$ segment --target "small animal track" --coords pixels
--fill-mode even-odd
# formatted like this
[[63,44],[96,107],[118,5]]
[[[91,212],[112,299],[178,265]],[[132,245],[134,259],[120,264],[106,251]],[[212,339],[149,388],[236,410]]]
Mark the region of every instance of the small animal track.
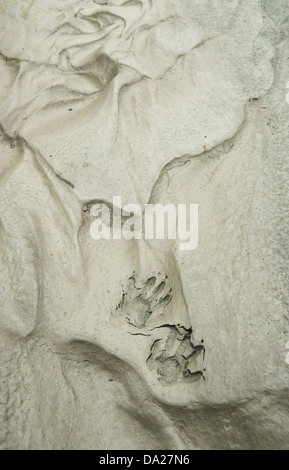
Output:
[[141,283],[137,282],[136,276],[134,273],[128,280],[120,303],[117,308],[121,310],[129,323],[138,328],[144,328],[153,313],[158,314],[162,314],[164,309],[170,302],[172,298],[171,290],[165,277],[160,281],[158,282],[155,276],[150,277],[145,283]]
[[[190,383],[198,381],[202,376],[204,379],[203,371],[198,370],[196,360],[202,353],[204,361],[205,353],[205,349],[203,344],[194,345],[192,341],[192,328],[186,328],[178,324],[170,324],[162,323],[163,319],[164,310],[172,299],[172,290],[170,287],[166,276],[157,277],[153,276],[149,278],[146,282],[139,282],[135,273],[127,280],[123,293],[122,299],[117,308],[124,316],[128,323],[137,329],[137,333],[129,333],[134,335],[151,336],[155,338],[150,348],[149,354],[146,361],[149,368],[156,371],[158,376],[158,380],[168,385],[176,383]],[[159,317],[160,322],[159,326],[151,327],[151,329],[148,325],[149,320],[153,315],[155,323]]]
[[190,383],[198,381],[203,375],[204,372],[196,369],[196,359],[202,352],[204,361],[205,349],[202,344],[194,345],[191,340],[192,332],[192,328],[186,329],[184,326],[164,324],[157,328],[163,330],[164,336],[154,341],[151,347],[150,353],[147,359],[148,367],[156,369],[159,377],[159,380],[167,384],[180,383]]

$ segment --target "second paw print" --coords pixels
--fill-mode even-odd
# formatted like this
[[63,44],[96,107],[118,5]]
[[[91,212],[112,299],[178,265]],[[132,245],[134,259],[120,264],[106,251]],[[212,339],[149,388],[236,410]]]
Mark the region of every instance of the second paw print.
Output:
[[127,281],[123,289],[123,293],[121,301],[116,309],[121,310],[127,321],[136,328],[141,328],[145,327],[148,321],[153,314],[162,314],[167,305],[171,302],[172,298],[171,288],[168,283],[166,276],[153,276],[149,278],[144,282],[138,282],[135,272]]

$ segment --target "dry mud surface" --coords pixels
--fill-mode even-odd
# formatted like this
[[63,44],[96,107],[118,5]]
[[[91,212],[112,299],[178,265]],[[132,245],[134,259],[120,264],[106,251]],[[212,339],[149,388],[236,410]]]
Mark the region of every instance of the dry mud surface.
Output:
[[[287,0],[145,0],[133,1],[13,0],[0,3],[0,341],[0,448],[4,449],[288,449],[289,364],[286,347],[289,340],[288,255],[288,149],[289,89],[289,5]],[[199,241],[197,249],[181,252],[177,240],[94,240],[91,236],[91,206],[98,204],[113,208],[113,196],[121,196],[123,204],[199,204]]]

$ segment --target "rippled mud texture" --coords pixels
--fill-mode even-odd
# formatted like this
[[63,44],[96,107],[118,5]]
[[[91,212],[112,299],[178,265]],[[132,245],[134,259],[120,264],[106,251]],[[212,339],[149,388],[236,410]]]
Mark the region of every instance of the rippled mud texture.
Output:
[[[95,1],[13,0],[0,4],[0,316],[1,327],[0,402],[0,440],[2,449],[288,449],[288,367],[285,347],[289,339],[288,314],[288,107],[286,97],[289,75],[288,0],[187,0]],[[199,244],[195,251],[180,252],[178,240],[94,240],[90,234],[92,205],[106,205],[112,214],[114,196],[121,196],[122,204],[153,204],[199,204]]]

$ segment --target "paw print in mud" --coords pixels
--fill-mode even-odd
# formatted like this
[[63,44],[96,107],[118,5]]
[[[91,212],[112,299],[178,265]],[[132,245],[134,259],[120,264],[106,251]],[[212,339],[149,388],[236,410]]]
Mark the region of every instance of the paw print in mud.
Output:
[[204,379],[203,370],[198,370],[196,359],[202,354],[202,364],[204,360],[205,350],[203,344],[194,345],[192,341],[192,328],[188,329],[180,325],[173,325],[165,324],[153,329],[159,331],[159,338],[155,339],[151,346],[150,353],[147,359],[147,364],[150,369],[155,369],[158,375],[158,380],[166,384],[181,383],[190,383],[198,381],[202,376]]
[[[151,370],[156,372],[158,380],[166,385],[171,385],[179,383],[185,383],[190,384],[197,381],[201,378],[205,379],[203,372],[205,371],[204,366],[205,348],[202,340],[200,344],[194,344],[192,339],[193,335],[192,328],[187,328],[178,323],[170,324],[164,322],[165,309],[172,299],[172,290],[170,287],[166,276],[159,275],[148,278],[146,282],[139,282],[135,273],[128,279],[123,290],[122,300],[117,307],[117,309],[127,321],[129,325],[142,330],[137,333],[151,338],[151,344],[146,361],[147,367]],[[154,314],[154,326],[149,324],[149,320]]]
[[172,298],[171,289],[168,284],[166,276],[159,280],[153,276],[148,279],[145,283],[141,283],[137,282],[136,276],[134,273],[128,280],[123,291],[122,299],[117,309],[122,311],[128,322],[135,327],[140,328],[144,327],[153,313],[157,311],[160,315],[170,302]]

